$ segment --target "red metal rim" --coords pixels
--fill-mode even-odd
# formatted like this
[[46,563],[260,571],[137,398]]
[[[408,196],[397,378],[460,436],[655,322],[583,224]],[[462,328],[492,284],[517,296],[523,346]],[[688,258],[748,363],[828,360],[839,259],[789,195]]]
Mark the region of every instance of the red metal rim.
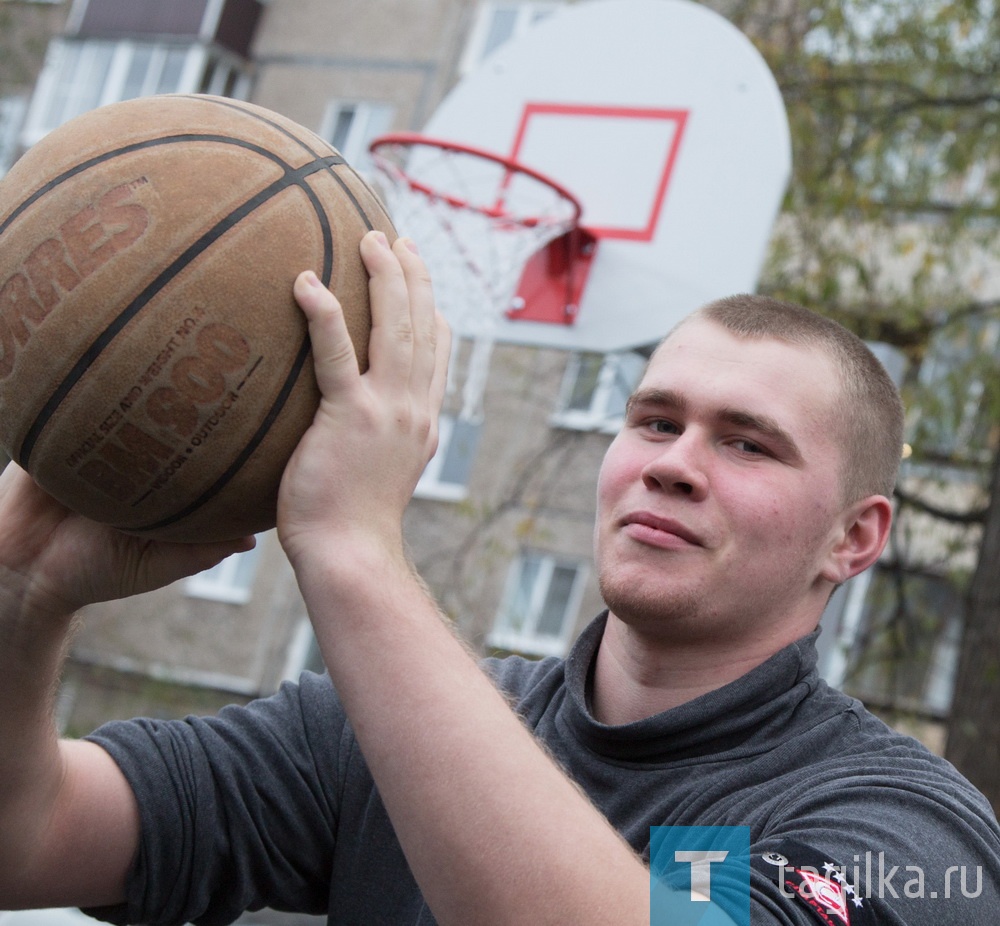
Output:
[[[523,174],[551,188],[572,206],[573,213],[571,226],[578,223],[582,210],[579,201],[568,189],[544,174],[518,162],[514,159],[463,143],[429,137],[416,132],[398,132],[380,136],[369,143],[369,150],[377,164],[382,154],[381,149],[393,145],[411,147],[423,146],[470,155],[497,163],[513,173]],[[539,224],[544,220],[542,216],[528,217],[513,217],[498,205],[492,207],[475,205],[468,200],[452,193],[433,188],[408,174],[400,168],[400,172],[411,188],[424,194],[444,201],[455,208],[468,209],[496,218],[505,218],[527,225]]]

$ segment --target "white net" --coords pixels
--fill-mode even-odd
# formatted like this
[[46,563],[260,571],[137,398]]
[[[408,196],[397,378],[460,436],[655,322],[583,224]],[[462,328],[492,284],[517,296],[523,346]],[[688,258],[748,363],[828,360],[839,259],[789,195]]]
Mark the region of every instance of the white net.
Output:
[[413,136],[390,136],[375,142],[370,150],[376,169],[375,185],[383,197],[399,233],[413,238],[431,273],[438,305],[456,332],[472,340],[464,370],[457,370],[459,338],[455,339],[450,388],[461,389],[461,417],[468,420],[481,417],[482,403],[498,321],[512,307],[518,283],[527,260],[548,242],[574,227],[579,217],[579,205],[567,192],[531,171],[489,154]]

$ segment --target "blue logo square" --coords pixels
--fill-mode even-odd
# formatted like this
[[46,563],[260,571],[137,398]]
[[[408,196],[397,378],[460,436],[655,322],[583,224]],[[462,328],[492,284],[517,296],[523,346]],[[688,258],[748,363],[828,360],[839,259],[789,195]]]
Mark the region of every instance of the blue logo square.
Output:
[[746,826],[655,826],[650,828],[650,926],[750,926],[750,831]]

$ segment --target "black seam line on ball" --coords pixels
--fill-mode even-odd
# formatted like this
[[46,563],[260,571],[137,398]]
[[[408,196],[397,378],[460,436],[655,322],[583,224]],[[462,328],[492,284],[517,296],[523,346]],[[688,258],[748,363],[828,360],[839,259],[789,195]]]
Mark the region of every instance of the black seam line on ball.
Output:
[[[138,531],[148,531],[163,528],[179,521],[193,513],[222,490],[239,471],[262,442],[285,405],[311,353],[311,340],[307,334],[279,392],[264,418],[251,438],[222,474],[202,493],[182,509],[158,521],[127,529]],[[322,232],[324,261],[321,276],[322,283],[329,288],[333,266],[333,236],[329,219],[317,195],[309,184],[303,183],[300,187],[314,206]],[[144,495],[135,505],[145,499]]]
[[[16,219],[40,199],[68,180],[110,160],[139,151],[167,145],[193,142],[198,143],[221,143],[243,148],[253,152],[277,164],[285,171],[292,170],[286,161],[260,145],[230,136],[214,134],[176,134],[138,142],[108,151],[75,165],[47,182],[19,204],[11,214],[0,223],[1,236]],[[317,168],[346,163],[340,154],[325,159],[328,163]],[[315,165],[315,160],[304,166]]]
[[[216,105],[236,111],[252,119],[262,122],[299,144],[307,153],[315,158],[320,157],[319,153],[302,138],[281,124],[258,113],[246,109],[237,102],[230,102],[222,100],[211,101]],[[339,162],[335,162],[327,169],[330,176],[335,180],[352,204],[368,231],[372,231],[374,227],[365,209],[340,175],[331,168],[337,165],[342,166],[352,173],[361,183],[367,185],[350,164],[342,158]],[[197,99],[197,97],[188,95],[188,99]],[[330,149],[335,150],[331,144]]]
[[287,377],[277,398],[261,426],[236,458],[214,483],[197,498],[180,510],[156,522],[134,527],[124,527],[125,530],[141,532],[163,528],[179,521],[196,511],[207,501],[216,495],[239,471],[263,439],[271,425],[286,402],[298,378],[298,373],[309,357],[311,346],[308,336],[301,346],[292,368],[293,372]]
[[[184,94],[185,99],[220,107],[234,111],[252,120],[265,124],[292,141],[296,142],[304,151],[315,158],[322,156],[313,147],[286,126],[248,107],[255,105],[228,98],[206,98],[197,94]],[[322,142],[331,151],[337,151],[331,144],[316,136],[317,140]],[[302,126],[303,131],[308,131]]]
[[[320,155],[306,140],[280,123],[242,105],[242,101],[219,98],[205,98],[195,94],[184,94],[184,98],[231,110],[266,125],[300,145],[308,154],[319,159]],[[328,168],[330,175],[335,179],[351,202],[369,232],[374,227],[365,209],[357,199],[353,192],[338,173]],[[366,182],[351,165],[342,158],[338,163],[347,169],[362,185],[367,186]],[[336,151],[330,143],[316,135],[316,140],[321,142],[331,150]],[[380,210],[388,217],[376,196]]]
[[[342,189],[344,193],[350,200],[365,225],[367,230],[372,231],[374,227],[366,212],[344,180],[335,172],[330,169],[329,173]],[[353,169],[344,161],[344,166],[353,173]]]
[[22,443],[17,459],[22,468],[26,468],[34,446],[45,427],[50,417],[96,359],[133,318],[142,310],[177,273],[191,263],[225,233],[274,196],[293,185],[305,190],[309,186],[303,182],[306,177],[343,161],[340,155],[332,155],[294,169],[284,165],[285,175],[269,185],[234,210],[191,245],[154,279],[105,329],[85,351],[37,415]]

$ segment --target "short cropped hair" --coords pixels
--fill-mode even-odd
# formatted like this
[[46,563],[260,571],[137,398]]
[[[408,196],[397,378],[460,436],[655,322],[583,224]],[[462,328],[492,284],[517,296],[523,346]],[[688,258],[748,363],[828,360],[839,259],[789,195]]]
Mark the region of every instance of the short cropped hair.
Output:
[[839,428],[843,449],[841,481],[846,505],[872,495],[892,496],[902,455],[904,411],[898,390],[882,364],[860,338],[839,324],[799,305],[759,295],[741,294],[712,301],[680,323],[697,318],[719,324],[735,336],[752,340],[771,339],[820,350],[832,360],[840,375],[842,392],[837,408],[841,414],[834,424]]

